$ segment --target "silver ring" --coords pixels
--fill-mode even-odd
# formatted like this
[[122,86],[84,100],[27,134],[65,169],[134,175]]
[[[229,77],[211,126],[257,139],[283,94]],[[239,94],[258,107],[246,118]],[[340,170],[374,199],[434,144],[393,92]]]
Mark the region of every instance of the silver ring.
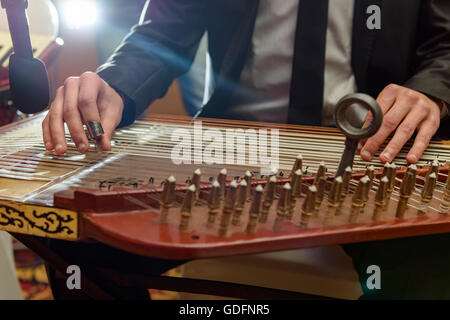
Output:
[[92,139],[96,139],[105,133],[104,132],[102,126],[100,122],[92,121],[87,121],[86,124],[87,129],[89,134]]

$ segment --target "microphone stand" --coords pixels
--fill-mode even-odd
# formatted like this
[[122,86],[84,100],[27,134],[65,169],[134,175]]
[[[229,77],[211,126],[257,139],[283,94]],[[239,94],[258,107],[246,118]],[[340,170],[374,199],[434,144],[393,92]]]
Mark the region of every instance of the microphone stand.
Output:
[[[12,36],[13,45],[15,54],[20,57],[27,59],[33,59],[32,49],[27,17],[26,16],[26,10],[28,7],[28,0],[1,0],[2,8],[6,9],[6,13],[8,20],[9,29]],[[14,23],[21,20],[27,23]]]
[[50,90],[47,72],[46,68],[42,61],[33,57],[33,53],[26,10],[28,7],[28,0],[1,0],[2,8],[6,9],[7,18],[14,49],[14,54],[10,55],[9,71],[10,89],[14,107],[24,113],[31,114],[39,112],[46,108],[49,103]]

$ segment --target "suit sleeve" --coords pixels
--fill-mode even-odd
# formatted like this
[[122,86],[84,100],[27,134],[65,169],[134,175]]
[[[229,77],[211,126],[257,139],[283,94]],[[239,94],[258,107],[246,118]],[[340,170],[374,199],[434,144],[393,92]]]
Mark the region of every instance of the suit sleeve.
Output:
[[405,84],[405,86],[417,91],[419,91],[445,102],[447,106],[450,105],[450,1],[446,0],[424,0],[421,12],[422,15],[418,31],[418,44],[416,53],[417,63],[414,74]]
[[119,92],[123,98],[125,106],[120,126],[131,124],[153,101],[165,95],[170,85],[175,78],[189,70],[196,53],[200,39],[205,31],[205,17],[204,0],[150,0],[144,22],[134,27],[106,63],[99,67],[97,72],[108,84]]

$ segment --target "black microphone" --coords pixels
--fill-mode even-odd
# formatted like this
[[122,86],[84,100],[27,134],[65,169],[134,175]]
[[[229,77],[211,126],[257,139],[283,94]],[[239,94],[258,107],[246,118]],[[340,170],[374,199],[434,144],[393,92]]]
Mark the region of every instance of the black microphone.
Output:
[[28,4],[28,0],[1,0],[2,8],[6,9],[7,18],[14,49],[14,54],[10,55],[9,68],[10,91],[15,108],[24,113],[30,114],[40,112],[48,106],[50,97],[50,91],[47,71],[44,63],[40,60],[33,57],[33,52],[32,48],[26,11]]

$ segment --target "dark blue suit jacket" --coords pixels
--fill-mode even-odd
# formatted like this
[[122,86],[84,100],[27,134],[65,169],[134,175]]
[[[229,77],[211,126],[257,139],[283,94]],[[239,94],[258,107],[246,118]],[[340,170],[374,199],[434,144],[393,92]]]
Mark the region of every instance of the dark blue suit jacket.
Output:
[[[174,79],[189,69],[196,52],[200,38],[208,31],[210,53],[213,63],[215,90],[209,102],[204,106],[201,116],[226,118],[228,105],[240,76],[251,41],[259,0],[151,0],[146,10],[146,18],[144,23],[135,27],[110,59],[97,70],[100,76],[122,94],[126,103],[122,125],[129,124],[156,99],[163,96]],[[352,42],[352,65],[359,91],[375,96],[389,83],[400,84],[440,99],[450,104],[450,0],[356,0],[354,16]],[[382,23],[380,30],[369,30],[366,25],[367,17],[366,8],[377,3],[381,8]]]

